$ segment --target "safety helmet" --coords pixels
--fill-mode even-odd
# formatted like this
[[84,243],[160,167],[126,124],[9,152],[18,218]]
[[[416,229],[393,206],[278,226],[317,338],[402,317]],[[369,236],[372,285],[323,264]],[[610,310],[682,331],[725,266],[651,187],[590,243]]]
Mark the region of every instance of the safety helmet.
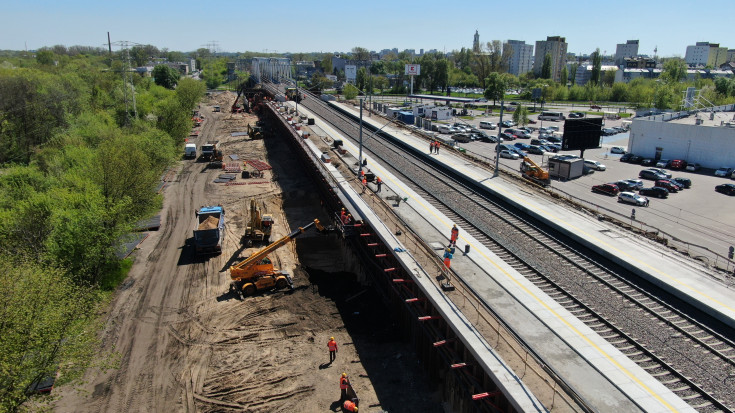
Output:
[[334,340],[334,337],[330,337],[330,340]]
[[354,408],[354,412],[358,412],[358,408],[356,405]]
[[345,208],[341,208],[342,211],[345,211]]
[[344,371],[342,374],[342,377],[347,377],[347,375]]
[[456,224],[455,225],[454,223],[453,228],[456,228]]

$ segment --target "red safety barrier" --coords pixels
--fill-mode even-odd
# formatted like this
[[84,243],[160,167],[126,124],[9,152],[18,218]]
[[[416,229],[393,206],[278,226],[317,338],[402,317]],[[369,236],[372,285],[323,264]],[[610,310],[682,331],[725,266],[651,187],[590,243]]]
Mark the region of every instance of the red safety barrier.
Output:
[[465,367],[468,365],[465,363],[458,363],[450,365],[450,368],[454,369],[459,368]]
[[379,245],[378,243],[368,243],[367,246],[371,247],[375,247]]
[[387,256],[387,254],[375,254],[375,257],[378,258],[382,258]]
[[418,320],[421,321],[425,321],[441,319],[441,317],[439,316],[421,316],[423,317],[418,317]]
[[484,392],[486,393],[482,393],[476,394],[472,396],[472,400],[478,400],[490,397],[493,397],[499,394],[499,392]]

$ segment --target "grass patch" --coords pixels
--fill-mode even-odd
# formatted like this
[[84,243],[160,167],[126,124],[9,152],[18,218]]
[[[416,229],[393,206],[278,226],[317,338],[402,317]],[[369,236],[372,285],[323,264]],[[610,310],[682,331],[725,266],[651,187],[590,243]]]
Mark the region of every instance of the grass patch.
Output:
[[470,120],[474,120],[476,118],[473,116],[459,116],[460,119]]
[[134,261],[133,258],[129,257],[111,265],[100,283],[100,290],[105,291],[114,291],[121,282],[126,278],[132,267]]

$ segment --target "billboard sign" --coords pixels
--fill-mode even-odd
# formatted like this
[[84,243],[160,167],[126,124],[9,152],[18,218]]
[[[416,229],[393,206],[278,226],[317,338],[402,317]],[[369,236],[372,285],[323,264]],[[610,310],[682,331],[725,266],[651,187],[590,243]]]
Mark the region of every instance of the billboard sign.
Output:
[[347,80],[347,81],[351,81],[353,82],[356,80],[357,66],[355,65],[345,65],[345,76]]
[[420,65],[418,64],[406,64],[405,67],[405,74],[408,75],[420,75]]
[[602,117],[597,118],[569,119],[565,119],[564,130],[562,140],[562,150],[581,150],[597,148],[601,148],[601,141]]

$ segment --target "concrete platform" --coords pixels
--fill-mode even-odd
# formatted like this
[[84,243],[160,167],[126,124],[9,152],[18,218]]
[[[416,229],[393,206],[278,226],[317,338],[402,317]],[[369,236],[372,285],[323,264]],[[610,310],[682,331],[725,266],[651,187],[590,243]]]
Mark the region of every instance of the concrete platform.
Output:
[[[557,371],[563,374],[565,379],[591,405],[601,411],[695,411],[692,408],[532,284],[462,230],[459,244],[470,244],[472,252],[468,255],[456,254],[451,267],[486,300],[516,331],[521,337]],[[368,165],[385,181],[383,198],[393,194],[410,199],[394,210],[430,244],[434,242],[446,244],[452,223],[445,217],[381,166],[377,160],[368,158]],[[511,183],[491,178],[489,171],[475,170],[464,160],[455,156],[448,151],[442,151],[438,158],[511,199],[535,214],[563,221],[571,230],[591,232],[610,228],[587,217],[566,211],[554,204],[544,205],[529,194],[520,194]],[[396,131],[387,125],[384,129],[425,153],[427,143],[402,131]],[[347,150],[356,156],[358,149],[317,118],[317,125],[333,138],[343,139]],[[385,124],[362,118],[380,128]],[[615,237],[602,245],[619,240]],[[594,230],[586,226],[600,227]]]

